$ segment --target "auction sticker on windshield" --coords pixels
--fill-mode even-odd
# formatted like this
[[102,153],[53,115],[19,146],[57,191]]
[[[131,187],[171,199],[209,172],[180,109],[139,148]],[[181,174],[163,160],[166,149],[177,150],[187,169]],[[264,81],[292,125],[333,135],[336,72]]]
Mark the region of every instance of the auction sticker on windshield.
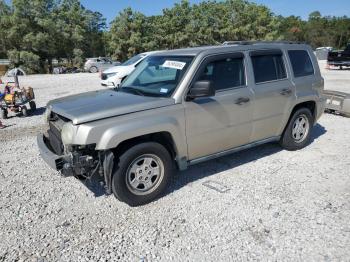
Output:
[[174,61],[170,60],[166,60],[162,66],[164,67],[171,68],[179,70],[181,70],[185,67],[186,63],[184,62]]

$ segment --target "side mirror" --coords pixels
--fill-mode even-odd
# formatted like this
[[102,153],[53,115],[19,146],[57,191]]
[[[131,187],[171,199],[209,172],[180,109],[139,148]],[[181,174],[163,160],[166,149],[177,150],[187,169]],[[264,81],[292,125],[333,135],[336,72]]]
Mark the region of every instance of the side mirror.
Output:
[[215,96],[215,90],[214,85],[212,81],[204,80],[200,81],[198,81],[194,83],[189,92],[187,96],[188,99],[191,100],[196,99],[194,98],[209,97]]

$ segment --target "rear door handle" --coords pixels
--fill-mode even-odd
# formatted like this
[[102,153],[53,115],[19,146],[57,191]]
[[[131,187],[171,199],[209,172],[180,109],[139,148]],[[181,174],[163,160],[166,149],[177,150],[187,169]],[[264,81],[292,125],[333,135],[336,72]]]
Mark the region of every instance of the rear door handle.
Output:
[[235,104],[240,105],[242,105],[246,103],[250,102],[250,99],[246,97],[240,97],[242,98],[238,98],[235,103]]
[[284,89],[279,93],[282,95],[288,96],[289,95],[293,92],[292,91],[291,89]]

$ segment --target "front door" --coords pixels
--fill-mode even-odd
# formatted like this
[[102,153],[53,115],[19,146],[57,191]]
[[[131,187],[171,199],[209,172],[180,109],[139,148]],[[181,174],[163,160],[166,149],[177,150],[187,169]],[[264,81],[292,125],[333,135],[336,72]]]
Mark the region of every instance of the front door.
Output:
[[208,98],[198,98],[192,101],[185,102],[186,125],[186,133],[187,139],[189,160],[191,160],[233,148],[248,143],[250,139],[252,127],[252,120],[253,106],[252,108],[253,92],[247,87],[246,80],[244,57],[242,53],[229,54],[207,57],[201,65],[193,81],[206,80],[212,81],[216,90],[216,95]]

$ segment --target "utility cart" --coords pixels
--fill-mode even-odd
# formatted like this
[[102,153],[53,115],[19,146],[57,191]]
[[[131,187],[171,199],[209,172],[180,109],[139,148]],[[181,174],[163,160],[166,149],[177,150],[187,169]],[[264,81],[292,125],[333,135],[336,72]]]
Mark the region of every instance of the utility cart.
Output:
[[20,88],[17,75],[15,75],[15,81],[6,83],[4,93],[0,98],[0,119],[6,119],[10,111],[16,113],[21,113],[25,117],[29,115],[29,109],[32,114],[36,110],[35,95],[33,90],[34,89],[30,87]]
[[324,95],[326,99],[326,110],[324,111],[331,113],[335,113],[348,117],[350,117],[350,94],[342,92],[329,90],[324,90]]

